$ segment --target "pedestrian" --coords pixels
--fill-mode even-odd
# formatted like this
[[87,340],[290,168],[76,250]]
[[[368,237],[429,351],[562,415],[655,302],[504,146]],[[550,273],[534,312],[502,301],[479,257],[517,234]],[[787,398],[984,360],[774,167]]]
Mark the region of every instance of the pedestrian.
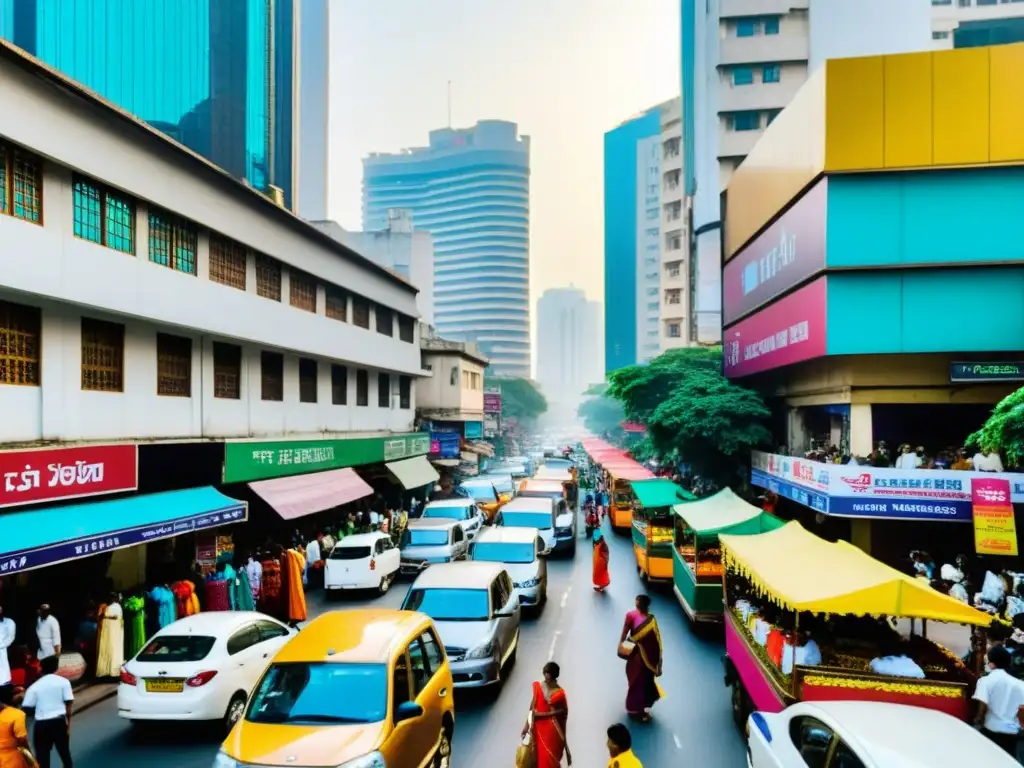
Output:
[[27,768],[31,763],[26,759],[26,755],[30,755],[25,712],[13,706],[14,691],[12,686],[0,687],[0,768]]
[[635,609],[626,614],[620,639],[619,656],[626,659],[627,692],[626,710],[633,717],[643,722],[650,721],[649,710],[662,696],[657,679],[662,673],[663,648],[656,618],[650,612],[651,601],[649,596],[642,594],[635,598]]
[[70,682],[56,674],[58,667],[58,656],[52,655],[41,661],[42,677],[27,689],[22,705],[24,709],[34,708],[33,747],[40,768],[51,768],[51,750],[56,749],[64,768],[72,768],[73,764],[70,749],[70,725],[72,713],[73,694]]
[[1012,756],[1016,757],[1017,742],[1021,731],[1020,720],[1024,712],[1024,684],[1010,675],[1011,654],[1003,645],[990,648],[987,656],[989,672],[978,680],[973,698],[979,703],[975,721],[985,736]]
[[607,768],[643,768],[642,764],[633,753],[631,735],[625,724],[617,723],[607,729],[607,746],[610,756]]
[[564,753],[568,765],[572,766],[572,757],[566,740],[567,718],[568,711],[565,691],[558,684],[560,668],[556,662],[549,662],[542,668],[542,681],[534,681],[529,718],[521,733],[524,739],[532,726],[534,747],[536,751],[536,768],[556,768],[562,765],[562,758]]
[[610,585],[609,565],[610,553],[608,545],[600,529],[594,529],[593,534],[593,553],[592,578],[595,591],[602,592]]
[[4,615],[2,604],[0,607],[0,696],[9,688],[13,689],[12,675],[9,661],[8,650],[13,644],[15,640],[16,628],[15,622]]
[[37,657],[40,661],[50,656],[59,656],[61,652],[61,632],[59,623],[51,613],[50,604],[44,603],[38,607],[38,617],[36,627],[36,631],[39,647]]

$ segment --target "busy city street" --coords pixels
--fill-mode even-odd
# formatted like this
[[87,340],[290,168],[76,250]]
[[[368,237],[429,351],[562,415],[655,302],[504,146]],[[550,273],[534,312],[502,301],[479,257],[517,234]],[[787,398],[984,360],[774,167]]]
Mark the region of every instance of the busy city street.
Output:
[[[721,639],[700,637],[692,631],[669,588],[651,590],[653,612],[658,618],[666,655],[661,683],[667,697],[654,707],[650,724],[631,724],[624,711],[625,684],[624,663],[614,654],[624,615],[643,588],[636,574],[631,545],[626,537],[610,536],[612,586],[602,595],[592,589],[589,550],[583,541],[574,561],[551,560],[549,602],[539,619],[525,622],[517,663],[496,701],[480,693],[459,697],[452,765],[461,768],[485,768],[512,763],[529,702],[531,681],[539,678],[542,665],[552,659],[562,666],[561,685],[566,689],[570,714],[566,733],[575,766],[603,765],[607,760],[605,729],[616,722],[630,723],[636,755],[647,765],[691,764],[717,768],[735,768],[743,764],[744,742],[731,721],[728,690],[722,686]],[[210,731],[181,724],[145,731],[145,738],[133,738],[132,727],[117,716],[116,699],[110,698],[74,717],[72,741],[77,768],[210,768],[222,739]],[[369,604],[398,608],[406,591],[400,582],[382,599],[323,602],[321,592],[309,600],[312,610],[339,610]]]

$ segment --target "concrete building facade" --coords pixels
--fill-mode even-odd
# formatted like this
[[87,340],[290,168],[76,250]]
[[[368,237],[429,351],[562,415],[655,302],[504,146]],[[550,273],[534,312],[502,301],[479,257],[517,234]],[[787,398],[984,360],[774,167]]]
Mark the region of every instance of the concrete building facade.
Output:
[[688,241],[688,216],[681,175],[682,116],[680,98],[665,105],[661,117],[661,175],[662,231],[660,237],[660,351],[687,346],[691,344],[690,323],[691,297],[689,287],[689,264],[684,246]]
[[601,308],[598,302],[588,301],[583,291],[574,287],[547,289],[537,302],[538,333],[537,346],[537,380],[549,402],[557,404],[571,404],[577,402],[587,387],[602,380],[604,375],[599,353],[600,313]]

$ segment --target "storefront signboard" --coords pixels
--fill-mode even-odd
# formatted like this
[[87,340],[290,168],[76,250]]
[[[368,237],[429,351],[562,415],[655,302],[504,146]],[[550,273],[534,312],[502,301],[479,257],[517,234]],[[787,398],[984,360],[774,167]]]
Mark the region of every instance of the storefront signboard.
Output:
[[502,409],[502,396],[500,392],[484,392],[484,412],[488,414],[500,414]]
[[397,460],[428,454],[432,437],[427,433],[390,437],[357,438],[336,440],[241,442],[225,444],[223,483],[247,482]]
[[972,482],[976,479],[1001,479],[1007,481],[1012,502],[1024,504],[1024,474],[974,472],[950,470],[909,470],[851,465],[835,465],[775,454],[752,452],[752,483],[818,511],[841,517],[971,522],[973,518]]
[[431,455],[435,455],[438,458],[456,458],[459,456],[461,437],[458,433],[451,433],[435,432],[430,434],[432,438],[431,445]]
[[138,454],[137,445],[80,446],[0,452],[0,508],[53,501],[71,499],[138,490]]
[[723,271],[723,321],[727,325],[768,303],[787,290],[825,269],[826,262],[827,189],[828,179],[822,179],[774,223],[726,264]]
[[950,366],[950,383],[1018,382],[1024,381],[1024,362],[952,362]]
[[827,277],[823,276],[806,286],[750,316],[724,331],[724,372],[727,377],[741,377],[826,355],[827,299]]
[[999,555],[1018,556],[1018,547],[1011,484],[1006,478],[985,476],[972,478],[971,485],[976,552],[981,555]]
[[464,436],[468,439],[479,439],[483,437],[483,423],[480,421],[467,421],[464,425]]

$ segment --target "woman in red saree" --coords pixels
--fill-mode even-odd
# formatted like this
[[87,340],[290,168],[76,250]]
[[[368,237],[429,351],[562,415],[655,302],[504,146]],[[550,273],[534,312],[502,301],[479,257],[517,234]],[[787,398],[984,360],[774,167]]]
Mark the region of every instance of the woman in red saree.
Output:
[[[564,690],[558,685],[559,667],[555,662],[548,662],[543,668],[543,681],[534,681],[531,709],[533,736],[537,759],[535,768],[557,768],[562,765],[562,758],[564,753],[568,765],[572,766],[572,758],[566,741],[567,709],[567,702]],[[524,726],[522,734],[524,738],[532,726],[529,720]]]
[[656,679],[662,672],[662,644],[656,619],[650,612],[650,598],[645,594],[636,597],[636,609],[627,613],[620,640],[620,646],[628,639],[633,645],[626,658],[627,691],[626,704],[627,713],[646,722],[651,718],[648,711],[662,696]]
[[596,529],[593,534],[593,555],[592,576],[594,589],[599,592],[603,592],[610,584],[609,563],[610,553],[608,545],[600,530]]

